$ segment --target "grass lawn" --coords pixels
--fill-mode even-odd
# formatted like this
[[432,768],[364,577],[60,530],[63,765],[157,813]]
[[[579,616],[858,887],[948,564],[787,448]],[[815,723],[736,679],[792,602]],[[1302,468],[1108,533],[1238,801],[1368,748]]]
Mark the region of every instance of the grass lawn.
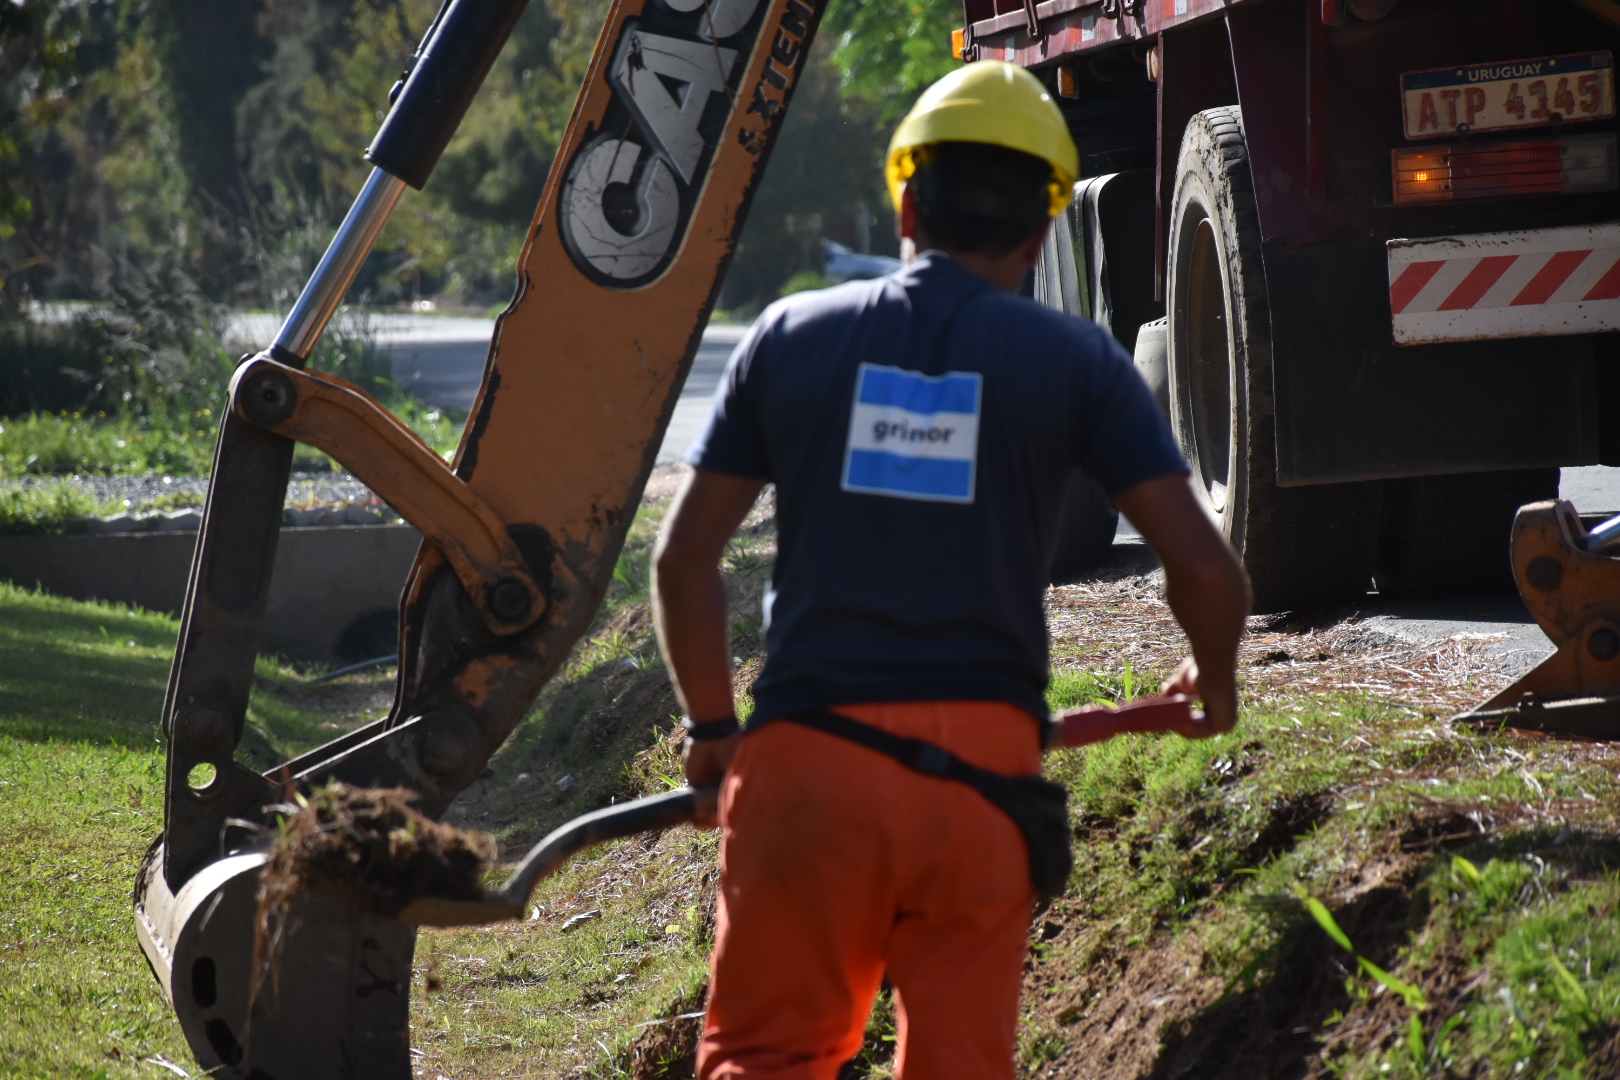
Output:
[[195,1071],[192,1058],[135,938],[129,903],[134,867],[162,821],[163,757],[150,745],[132,747],[113,742],[58,742],[0,736],[0,1011],[0,1072],[9,1078],[157,1076],[149,1061],[160,1056]]
[[[136,865],[163,822],[163,756],[157,726],[178,624],[169,617],[112,605],[74,602],[0,583],[0,1016],[0,1077],[154,1076],[165,1071],[150,1062],[161,1057],[196,1073],[193,1061],[136,941],[129,901]],[[332,709],[355,687],[301,692],[295,671],[270,661],[261,661],[243,757],[264,762],[320,741],[346,726],[371,718],[373,711]]]
[[0,1010],[0,1060],[8,1077],[153,1075],[141,1059],[164,1057],[189,1064],[189,1054],[134,937],[129,898],[135,864],[162,823],[163,759],[155,734],[176,628],[173,619],[112,606],[72,603],[0,584]]
[[[1070,787],[1077,867],[1067,893],[1034,913],[1018,1049],[1021,1076],[1111,1080],[1155,1078],[1590,1078],[1620,1076],[1620,749],[1468,730],[1446,721],[1456,702],[1481,698],[1489,673],[1459,652],[1434,651],[1434,667],[1368,643],[1360,628],[1258,623],[1242,658],[1247,708],[1239,731],[1215,739],[1133,738],[1049,756],[1048,773]],[[176,627],[171,619],[0,587],[0,1076],[158,1076],[196,1069],[134,941],[127,896],[139,853],[161,825],[161,757],[154,731]],[[421,934],[414,973],[412,1042],[419,1075],[432,1078],[681,1076],[689,1071],[713,928],[717,838],[682,829],[596,849],[540,887],[522,923]],[[663,501],[655,496],[633,531],[603,614],[525,724],[451,810],[451,821],[493,833],[512,857],[567,817],[677,783],[672,701],[646,615],[646,555]],[[1055,591],[1048,600],[1058,667],[1049,698],[1055,707],[1147,693],[1181,648],[1151,585],[1140,578]],[[242,755],[265,765],[376,716],[388,703],[388,673],[307,688],[289,668],[261,661]],[[758,668],[758,600],[774,547],[767,504],[726,554],[741,692]],[[851,1076],[889,1075],[894,1012],[882,1004]]]

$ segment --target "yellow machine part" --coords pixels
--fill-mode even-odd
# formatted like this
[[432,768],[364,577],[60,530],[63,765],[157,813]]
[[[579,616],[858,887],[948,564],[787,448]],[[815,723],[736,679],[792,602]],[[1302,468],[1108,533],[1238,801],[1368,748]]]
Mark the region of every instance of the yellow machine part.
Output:
[[[497,323],[485,377],[452,467],[469,489],[503,521],[545,537],[550,550],[547,612],[518,645],[474,660],[457,676],[459,698],[497,720],[485,731],[502,739],[591,619],[607,584],[739,233],[741,214],[763,174],[763,162],[805,60],[825,0],[727,0],[707,7],[717,41],[655,23],[646,0],[619,0],[612,9],[519,259],[517,296]],[[444,558],[438,548],[424,544],[402,606],[407,638],[423,627],[431,587]],[[690,85],[678,103],[658,81],[665,74]],[[403,696],[408,696],[416,659],[406,655],[401,671]]]

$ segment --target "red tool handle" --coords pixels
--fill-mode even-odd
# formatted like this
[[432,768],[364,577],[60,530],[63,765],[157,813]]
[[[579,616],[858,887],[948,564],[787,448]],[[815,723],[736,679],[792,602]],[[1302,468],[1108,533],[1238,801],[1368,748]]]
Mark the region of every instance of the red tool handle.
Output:
[[1192,698],[1186,695],[1151,696],[1119,707],[1094,706],[1062,715],[1058,746],[1075,747],[1103,741],[1121,734],[1160,732],[1176,728],[1201,718],[1192,708]]

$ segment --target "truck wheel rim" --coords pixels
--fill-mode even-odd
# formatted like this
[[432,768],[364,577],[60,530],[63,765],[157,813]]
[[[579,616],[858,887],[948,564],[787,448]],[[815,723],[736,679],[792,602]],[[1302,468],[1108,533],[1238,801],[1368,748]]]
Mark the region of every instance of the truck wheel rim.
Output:
[[1231,361],[1226,312],[1226,292],[1217,239],[1211,220],[1206,217],[1195,228],[1188,260],[1187,331],[1186,335],[1190,417],[1198,475],[1213,510],[1220,515],[1227,507],[1232,444]]

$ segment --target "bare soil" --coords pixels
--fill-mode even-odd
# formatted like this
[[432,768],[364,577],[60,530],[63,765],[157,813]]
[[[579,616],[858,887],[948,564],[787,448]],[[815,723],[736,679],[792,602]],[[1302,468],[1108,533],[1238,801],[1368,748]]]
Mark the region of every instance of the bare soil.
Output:
[[257,688],[275,700],[301,711],[334,714],[352,722],[372,718],[390,709],[394,695],[394,679],[391,668],[381,668],[313,686],[284,686],[263,678],[256,683]]
[[697,1046],[701,1036],[706,990],[703,986],[670,1005],[670,1015],[648,1022],[630,1044],[629,1071],[633,1080],[685,1080],[695,1075]]
[[[1246,702],[1264,701],[1295,694],[1361,692],[1399,700],[1417,710],[1437,716],[1449,716],[1469,709],[1511,681],[1485,649],[1487,642],[1460,637],[1420,644],[1408,643],[1366,627],[1359,615],[1331,620],[1308,614],[1253,617],[1240,649],[1239,664]],[[1046,607],[1056,666],[1120,670],[1128,663],[1141,677],[1167,676],[1187,653],[1187,642],[1162,595],[1162,574],[1133,566],[1091,582],[1053,587],[1048,593]]]

